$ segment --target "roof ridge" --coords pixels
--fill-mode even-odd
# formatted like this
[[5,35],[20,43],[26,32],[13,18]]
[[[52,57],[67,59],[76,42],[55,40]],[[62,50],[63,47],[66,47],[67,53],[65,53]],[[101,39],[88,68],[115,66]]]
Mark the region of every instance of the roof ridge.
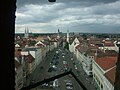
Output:
[[117,66],[115,64],[114,66],[105,71],[106,74],[108,72]]

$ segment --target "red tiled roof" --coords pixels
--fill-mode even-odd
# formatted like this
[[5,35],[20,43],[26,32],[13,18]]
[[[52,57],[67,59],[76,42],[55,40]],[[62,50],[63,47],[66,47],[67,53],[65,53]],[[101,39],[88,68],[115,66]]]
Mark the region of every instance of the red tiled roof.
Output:
[[106,78],[110,81],[113,86],[115,82],[115,80],[116,68],[115,66],[114,68],[113,68],[105,74]]
[[80,44],[75,47],[77,49],[81,48],[82,45]]
[[114,50],[105,50],[105,54],[108,56],[118,56],[118,53]]
[[113,46],[115,45],[111,42],[106,42],[105,41],[104,46]]
[[98,49],[98,46],[96,45],[93,46],[91,45],[87,48],[92,49]]
[[116,65],[117,60],[117,56],[115,57],[104,57],[98,58],[95,60],[96,62],[102,69],[107,70],[111,68]]

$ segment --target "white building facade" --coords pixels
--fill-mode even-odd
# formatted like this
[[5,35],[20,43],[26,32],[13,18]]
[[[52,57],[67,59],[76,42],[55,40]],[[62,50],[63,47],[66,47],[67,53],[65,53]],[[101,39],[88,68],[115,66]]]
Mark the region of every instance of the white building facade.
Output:
[[[111,59],[109,57],[108,62],[104,62],[106,60],[104,59],[103,58],[104,61],[103,60],[101,64],[101,62],[98,64],[99,63],[94,60],[93,59],[92,69],[93,67],[92,71],[93,75],[93,80],[94,84],[97,88],[99,90],[114,90],[114,86],[111,82],[107,77],[106,74],[110,72],[111,70],[115,69],[115,62],[111,62],[110,64]],[[108,68],[105,63],[109,63],[109,64]],[[111,72],[113,73],[109,75],[109,76],[113,74],[115,74],[115,72]],[[112,80],[114,78],[112,75]]]
[[77,37],[76,37],[72,43],[73,44],[69,44],[69,49],[71,53],[72,51],[75,55],[76,50],[75,52],[75,47],[80,44],[80,43]]

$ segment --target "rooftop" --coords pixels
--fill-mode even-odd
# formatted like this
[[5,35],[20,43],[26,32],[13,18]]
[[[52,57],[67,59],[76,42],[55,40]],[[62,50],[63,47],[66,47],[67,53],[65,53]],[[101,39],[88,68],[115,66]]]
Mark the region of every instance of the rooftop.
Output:
[[112,85],[114,85],[115,81],[116,68],[115,66],[114,68],[113,68],[105,74],[106,78],[109,80]]
[[27,61],[29,62],[27,63],[32,63],[35,59],[30,53],[27,57],[28,57]]
[[15,59],[14,62],[15,60],[15,68],[17,69],[21,66],[20,62],[17,62],[19,61]]
[[117,56],[115,56],[111,57],[113,56],[109,57],[111,56],[107,57],[96,58],[95,62],[104,70],[107,70],[115,66],[117,61]]

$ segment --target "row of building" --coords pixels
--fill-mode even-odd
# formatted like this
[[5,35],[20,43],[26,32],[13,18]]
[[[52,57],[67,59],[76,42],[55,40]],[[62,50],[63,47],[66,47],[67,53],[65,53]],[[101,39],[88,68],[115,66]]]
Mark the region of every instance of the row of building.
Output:
[[114,90],[115,79],[116,75],[116,63],[118,59],[118,50],[119,48],[117,46],[119,40],[115,41],[117,40],[113,38],[97,38],[93,36],[88,36],[90,37],[85,38],[80,35],[78,36],[74,36],[76,35],[69,36],[69,31],[67,31],[67,38],[66,36],[61,38],[59,34],[56,36],[53,35],[52,37],[47,36],[29,37],[28,39],[28,34],[25,33],[25,38],[16,37],[15,40],[15,61],[16,83],[16,90],[19,89],[25,85],[26,80],[35,69],[40,63],[40,62],[44,60],[44,58],[47,54],[47,53],[60,45],[64,47],[66,40],[69,44],[69,50],[75,55],[77,59],[80,63],[82,65],[83,69],[88,76],[92,76],[93,77],[93,81],[92,81],[98,90]]
[[18,90],[24,86],[26,86],[26,81],[31,75],[36,68],[44,59],[48,52],[53,50],[53,49],[58,47],[59,43],[58,44],[58,39],[55,37],[54,36],[50,38],[49,36],[40,36],[36,38],[35,37],[31,37],[27,38],[16,37],[15,42],[15,60],[14,58],[15,62],[15,89]]
[[81,36],[75,37],[69,37],[68,41],[69,43],[69,48],[70,52],[73,52],[77,59],[80,63],[82,65],[83,69],[88,76],[92,76],[93,77],[93,81],[92,81],[98,90],[114,90],[115,77],[116,73],[116,63],[118,59],[118,52],[119,48],[117,47],[118,41],[113,40],[115,39],[105,38],[97,38],[92,36],[85,39]]

